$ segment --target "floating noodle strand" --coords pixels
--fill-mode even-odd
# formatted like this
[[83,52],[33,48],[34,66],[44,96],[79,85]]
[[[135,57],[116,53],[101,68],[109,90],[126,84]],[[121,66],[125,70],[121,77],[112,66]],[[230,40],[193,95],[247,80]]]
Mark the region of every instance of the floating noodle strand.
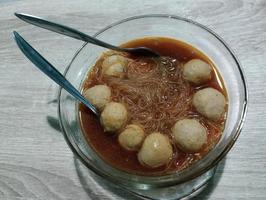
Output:
[[[98,84],[106,84],[111,88],[112,94],[112,101],[121,102],[127,107],[129,115],[129,119],[128,123],[137,123],[142,125],[147,135],[148,134],[157,131],[168,135],[173,146],[174,150],[174,155],[171,163],[165,166],[164,171],[167,171],[171,166],[175,166],[180,170],[184,169],[192,163],[199,159],[211,149],[212,149],[219,139],[221,130],[223,127],[223,122],[215,123],[205,118],[193,111],[192,99],[195,89],[188,82],[184,80],[182,74],[183,64],[172,58],[167,57],[153,58],[129,59],[126,69],[124,77],[121,78],[104,76],[101,70],[102,61],[111,54],[103,54],[103,56],[98,60],[90,73],[88,78],[85,83],[84,88],[88,88]],[[171,129],[176,121],[185,118],[197,118],[208,130],[208,145],[205,146],[201,153],[196,154],[192,154],[181,152],[175,144],[172,139]]]
[[166,57],[159,58],[145,58],[129,60],[124,78],[108,77],[101,75],[101,66],[102,60],[106,57],[104,56],[98,61],[90,74],[90,79],[95,83],[101,84],[103,83],[111,87],[112,93],[112,100],[123,103],[126,105],[129,112],[131,121],[142,125],[146,132],[150,133],[154,131],[159,131],[165,134],[170,134],[171,128],[178,119],[187,115],[191,107],[191,101],[193,89],[182,77],[182,63],[180,63],[174,59]]

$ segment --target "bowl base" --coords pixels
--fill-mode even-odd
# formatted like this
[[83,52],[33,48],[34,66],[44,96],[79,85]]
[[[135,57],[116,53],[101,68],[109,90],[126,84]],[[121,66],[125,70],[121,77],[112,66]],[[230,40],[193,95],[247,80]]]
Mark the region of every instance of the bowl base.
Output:
[[128,187],[116,185],[105,179],[97,175],[91,171],[78,159],[74,157],[74,162],[77,174],[83,187],[89,195],[95,195],[103,196],[109,199],[113,199],[117,200],[125,198],[131,200],[135,200],[137,196],[143,199],[163,200],[161,199],[169,200],[173,200],[180,199],[184,200],[189,199],[199,194],[208,184],[210,182],[216,171],[217,166],[208,171],[200,176],[188,182],[174,186],[156,189],[140,190],[135,189]]
[[214,175],[216,171],[217,166],[215,166],[215,167],[198,177],[188,182],[168,187],[155,189],[141,190],[137,190],[130,188],[126,188],[128,191],[134,193],[135,195],[145,199],[162,200],[162,199],[169,200],[173,200],[180,199],[184,200],[189,199],[199,194],[207,186],[211,179]]

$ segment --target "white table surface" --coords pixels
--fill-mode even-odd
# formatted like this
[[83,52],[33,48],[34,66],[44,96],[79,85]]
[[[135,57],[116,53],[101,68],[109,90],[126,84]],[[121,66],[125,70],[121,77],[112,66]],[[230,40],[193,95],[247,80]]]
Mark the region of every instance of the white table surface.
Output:
[[75,160],[58,127],[57,118],[57,105],[55,101],[57,95],[58,87],[36,69],[22,54],[16,46],[11,34],[12,30],[17,30],[26,39],[62,72],[68,64],[76,50],[81,46],[82,42],[37,28],[23,22],[14,17],[13,12],[18,11],[37,15],[69,25],[91,34],[95,33],[102,28],[111,23],[126,17],[142,14],[160,13],[177,15],[189,18],[205,25],[212,29],[226,41],[236,53],[244,69],[249,89],[249,110],[243,130],[237,142],[220,166],[213,180],[206,189],[194,199],[266,199],[266,112],[265,108],[266,94],[266,0],[229,1],[215,0],[202,1],[198,0],[167,1],[159,0],[154,1],[142,0],[135,1],[125,0],[100,0],[94,1],[78,0],[74,1],[54,0],[41,1],[37,0],[0,0],[0,199],[16,200],[35,199],[54,199],[58,200],[73,199],[81,200],[90,199],[136,199],[117,189],[113,189],[103,183],[98,184],[97,179],[91,178],[85,168]]

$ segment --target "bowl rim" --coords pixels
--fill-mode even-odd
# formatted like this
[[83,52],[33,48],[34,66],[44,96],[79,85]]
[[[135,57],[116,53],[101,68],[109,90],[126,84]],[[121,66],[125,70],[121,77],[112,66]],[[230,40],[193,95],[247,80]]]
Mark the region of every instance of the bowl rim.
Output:
[[[230,54],[234,60],[236,64],[239,71],[243,86],[244,96],[241,114],[236,128],[235,135],[220,154],[208,165],[207,165],[199,171],[191,176],[190,177],[186,177],[182,179],[169,181],[166,185],[165,183],[152,186],[153,188],[171,186],[175,184],[179,184],[184,183],[198,177],[202,175],[217,165],[226,155],[230,150],[238,138],[243,127],[247,112],[248,95],[248,91],[246,79],[243,71],[244,71],[238,59],[235,55],[233,51],[224,40],[213,31],[207,27],[199,23],[187,18],[181,17],[176,15],[166,14],[148,14],[146,15],[139,15],[126,18],[112,23],[99,31],[92,36],[96,37],[105,31],[115,26],[123,23],[129,21],[137,19],[146,18],[170,18],[179,20],[184,21],[197,26],[203,29],[213,35],[216,39],[220,41]],[[121,185],[120,181],[111,177],[95,167],[93,167],[87,163],[83,157],[87,157],[79,149],[75,143],[70,141],[70,138],[68,137],[61,118],[61,103],[60,98],[63,87],[60,87],[58,93],[58,113],[60,126],[63,133],[65,139],[68,145],[74,154],[85,166],[91,170],[96,174],[114,183]],[[70,67],[78,55],[82,50],[88,43],[86,41],[76,52],[62,75],[66,76],[67,73]]]

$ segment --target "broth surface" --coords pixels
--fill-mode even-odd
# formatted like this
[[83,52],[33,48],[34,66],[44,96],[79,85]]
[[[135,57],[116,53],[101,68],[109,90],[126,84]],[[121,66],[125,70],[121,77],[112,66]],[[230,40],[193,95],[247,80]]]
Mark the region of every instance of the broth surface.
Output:
[[[207,143],[198,153],[184,153],[172,142],[174,153],[172,161],[167,165],[156,168],[150,168],[141,165],[137,158],[137,152],[128,151],[122,148],[118,142],[118,135],[105,134],[99,120],[82,104],[79,105],[79,113],[80,121],[85,137],[90,145],[105,162],[118,169],[131,173],[145,175],[155,175],[164,174],[176,170],[182,170],[201,158],[209,152],[219,140],[223,129],[226,115],[218,121],[214,122],[200,115],[192,106],[192,95],[200,89],[207,87],[211,87],[216,89],[223,93],[226,98],[226,92],[222,80],[215,67],[208,57],[195,48],[181,41],[168,38],[154,38],[150,37],[131,41],[122,45],[124,47],[131,47],[146,46],[158,52],[163,57],[157,58],[136,58],[122,53],[132,60],[128,65],[125,77],[121,78],[107,78],[101,75],[101,65],[107,54],[102,55],[88,74],[83,86],[83,91],[95,85],[102,84],[108,85],[112,91],[111,100],[125,104],[130,114],[128,124],[133,122],[141,124],[144,128],[146,135],[155,131],[159,131],[164,134],[168,135],[172,139],[171,128],[177,120],[185,118],[197,118],[207,129]],[[200,59],[208,63],[212,68],[212,79],[205,84],[196,87],[184,80],[182,76],[182,68],[184,63],[195,58]]]

